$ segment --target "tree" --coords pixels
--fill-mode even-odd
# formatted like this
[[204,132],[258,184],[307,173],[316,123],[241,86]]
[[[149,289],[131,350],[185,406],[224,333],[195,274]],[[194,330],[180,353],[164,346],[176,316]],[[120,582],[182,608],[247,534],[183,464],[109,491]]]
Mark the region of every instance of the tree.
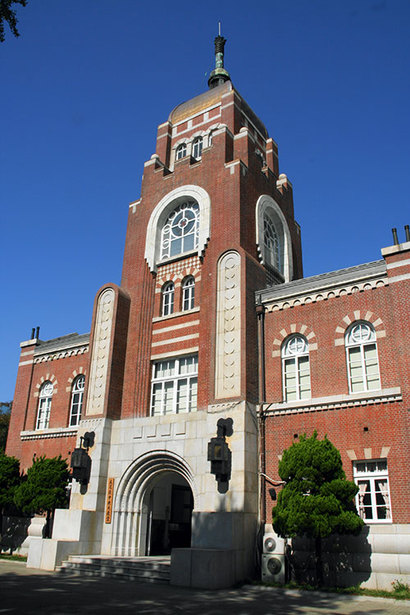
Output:
[[6,447],[7,438],[8,432],[11,413],[12,402],[0,402],[0,452],[4,451]]
[[16,505],[25,513],[33,514],[46,512],[47,518],[47,533],[51,533],[50,521],[54,512],[55,508],[65,508],[67,505],[67,488],[69,476],[69,469],[66,461],[60,457],[48,458],[43,456],[33,460],[32,466],[28,469],[26,478],[16,490],[14,500]]
[[19,4],[25,7],[27,3],[27,0],[0,0],[0,42],[4,42],[5,38],[4,27],[4,21],[8,23],[10,29],[14,36],[18,37],[19,33],[17,29],[17,25],[18,21],[16,16],[16,12],[11,7],[12,4]]
[[13,457],[5,455],[3,452],[0,452],[0,535],[2,531],[3,519],[4,512],[13,505],[15,492],[21,481],[19,460]]
[[319,585],[323,585],[323,576],[321,550],[321,539],[332,534],[358,534],[363,526],[363,520],[358,516],[353,499],[359,489],[353,482],[346,480],[339,451],[327,438],[319,441],[316,430],[309,439],[304,435],[288,449],[284,451],[279,467],[279,475],[286,484],[279,494],[277,504],[273,509],[273,528],[282,537],[306,536],[315,539],[316,580]]

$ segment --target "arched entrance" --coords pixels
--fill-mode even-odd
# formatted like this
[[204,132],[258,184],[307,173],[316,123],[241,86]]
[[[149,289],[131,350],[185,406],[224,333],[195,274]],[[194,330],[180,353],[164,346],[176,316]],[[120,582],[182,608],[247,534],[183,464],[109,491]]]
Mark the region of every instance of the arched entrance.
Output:
[[120,480],[115,497],[111,551],[113,555],[131,556],[169,554],[172,548],[177,547],[190,546],[191,534],[191,519],[195,496],[193,474],[185,460],[175,454],[164,451],[154,451],[138,457],[126,470]]
[[193,497],[191,488],[185,479],[175,472],[163,472],[158,475],[156,479],[152,481],[152,488],[148,488],[145,499],[148,503],[148,514],[146,555],[160,555],[169,554],[174,547],[189,547],[191,543],[191,520],[193,505]]

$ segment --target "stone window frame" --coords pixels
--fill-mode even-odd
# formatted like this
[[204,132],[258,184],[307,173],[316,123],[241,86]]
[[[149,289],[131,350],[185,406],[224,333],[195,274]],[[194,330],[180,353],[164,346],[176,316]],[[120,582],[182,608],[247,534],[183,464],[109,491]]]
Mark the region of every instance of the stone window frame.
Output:
[[175,161],[178,161],[184,159],[187,155],[187,145],[186,141],[184,141],[180,143],[175,147]]
[[[353,393],[377,391],[381,389],[380,365],[378,353],[376,331],[371,322],[363,320],[356,320],[349,325],[345,332],[345,340],[346,362],[349,389],[349,393]],[[355,383],[353,379],[353,362],[352,358],[357,351],[359,352],[359,366],[360,376],[359,389],[355,388]],[[369,332],[368,338],[354,340],[353,331],[359,327],[365,327]],[[370,359],[367,355],[373,348],[375,356],[373,363],[377,371],[376,377],[368,370],[370,363]],[[377,382],[377,386],[369,386],[373,381]]]
[[[171,191],[161,199],[154,209],[150,217],[147,227],[145,249],[145,258],[152,273],[156,273],[158,264],[164,263],[175,258],[184,258],[189,254],[197,253],[201,257],[210,237],[211,209],[211,201],[209,195],[204,189],[199,186],[193,185],[185,185]],[[161,259],[161,247],[162,229],[170,213],[180,204],[191,199],[195,200],[199,206],[199,221],[198,246],[194,251],[176,256],[171,259]]]
[[[198,353],[180,356],[172,356],[153,362],[152,367],[151,391],[150,402],[150,416],[162,416],[172,414],[183,414],[197,411],[198,377]],[[184,381],[186,381],[187,400],[186,409],[181,411],[180,404],[181,404],[179,395],[181,391]],[[190,371],[184,371],[181,369],[185,361],[193,360],[192,366],[195,368]],[[158,374],[161,365],[163,366],[162,371],[170,373]]]
[[270,263],[266,252],[265,239],[265,217],[269,219],[274,227],[279,240],[280,264],[281,269],[277,271],[283,276],[285,282],[292,281],[293,275],[292,240],[286,219],[278,204],[273,198],[268,195],[261,195],[258,199],[255,207],[256,225],[256,242],[260,262],[275,269]]
[[[355,483],[359,486],[359,490],[356,496],[356,504],[359,515],[366,524],[385,524],[393,522],[391,504],[387,458],[381,458],[377,459],[371,459],[357,460],[353,461],[353,478]],[[372,518],[366,518],[366,508],[371,510]],[[385,517],[377,517],[384,509]],[[366,496],[370,496],[370,499],[365,500]]]
[[173,281],[168,281],[162,286],[161,299],[161,316],[168,316],[174,313],[175,301],[175,285]]
[[191,310],[195,307],[195,279],[193,275],[188,275],[182,280],[181,287],[182,292],[181,295],[181,311],[185,312]]
[[[191,252],[197,248],[199,237],[199,205],[196,200],[188,199],[178,204],[169,213],[168,217],[164,222],[161,232],[161,244],[160,257],[162,261],[165,260],[179,257],[181,255]],[[173,254],[173,246],[180,244],[180,249]],[[192,246],[188,247],[191,242]],[[179,219],[178,223],[175,222]]]
[[[85,374],[79,373],[73,380],[71,388],[70,405],[70,411],[68,425],[69,427],[78,426],[81,419],[82,412],[84,404],[85,380]],[[82,388],[78,388],[80,380],[82,383]]]
[[192,149],[191,147],[192,156],[195,160],[199,161],[202,157],[202,153],[204,145],[204,139],[202,135],[199,135],[192,140]]
[[[55,388],[53,382],[49,379],[44,381],[40,387],[38,398],[39,396],[37,411],[36,421],[36,425],[35,430],[41,430],[48,429],[49,425],[51,409],[52,399],[55,392]],[[50,390],[46,391],[47,387]]]
[[[311,386],[310,361],[309,344],[308,339],[303,335],[299,333],[293,333],[284,340],[281,351],[282,363],[282,380],[283,398],[285,402],[301,401],[311,399],[312,395]],[[295,387],[294,392],[297,396],[293,399],[289,399],[289,385],[288,383],[289,367],[295,381]],[[308,388],[304,389],[302,387],[301,368],[303,364],[307,366],[306,370],[308,379]],[[294,341],[299,341],[299,348],[289,348]],[[304,395],[305,390],[308,394]]]

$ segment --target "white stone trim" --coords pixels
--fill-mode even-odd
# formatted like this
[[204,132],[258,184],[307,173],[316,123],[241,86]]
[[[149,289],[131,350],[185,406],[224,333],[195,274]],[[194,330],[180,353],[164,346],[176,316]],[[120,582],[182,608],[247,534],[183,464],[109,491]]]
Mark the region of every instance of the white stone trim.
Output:
[[161,232],[164,223],[172,209],[177,206],[179,201],[182,202],[188,197],[195,199],[199,205],[200,216],[199,225],[199,236],[197,254],[201,256],[210,237],[211,200],[207,192],[199,186],[193,185],[186,185],[175,189],[162,198],[152,212],[147,228],[146,236],[145,257],[151,271],[156,272],[157,266],[160,262]]
[[[21,342],[20,344],[20,348],[22,348],[30,346],[35,346],[39,340],[36,338],[34,338],[29,340]],[[34,353],[34,348],[33,351]]]
[[406,251],[406,250],[410,250],[410,242],[405,242],[403,243],[397,244],[381,249],[381,253],[383,257],[393,254],[395,254]]
[[153,323],[158,322],[167,321],[165,320],[171,319],[182,316],[186,316],[196,312],[200,312],[200,307],[198,306],[196,307],[195,307],[190,310],[185,311],[175,312],[166,316],[162,316],[154,317],[152,320]]
[[163,359],[176,357],[179,356],[188,355],[199,352],[199,346],[193,346],[195,347],[186,348],[179,350],[173,350],[172,352],[168,352],[152,355],[150,356],[151,361]]
[[268,195],[261,195],[257,201],[255,210],[256,226],[256,241],[260,262],[265,265],[264,254],[264,227],[263,220],[264,214],[267,209],[272,209],[274,216],[275,223],[275,228],[281,239],[281,256],[283,263],[283,276],[286,282],[291,281],[293,276],[292,241],[288,225],[285,217],[278,204]]
[[153,335],[165,333],[170,331],[174,331],[180,329],[199,325],[200,321],[198,320],[194,320],[188,322],[175,325],[169,327],[165,327],[153,330]]
[[20,432],[20,437],[22,441],[28,440],[32,440],[45,439],[66,437],[77,436],[78,426],[74,427],[58,428],[49,428],[41,430],[28,430]]
[[25,360],[27,361],[23,361],[19,362],[18,366],[20,367],[21,366],[32,364],[35,362],[32,360]]
[[42,363],[69,357],[83,354],[87,353],[89,349],[89,345],[87,344],[74,349],[72,348],[66,350],[50,353],[46,353],[42,355],[36,355],[34,362],[36,364]]
[[195,334],[191,334],[183,336],[171,338],[152,343],[152,347],[154,347],[166,345],[173,343],[179,343],[190,339],[194,339],[199,338],[199,333],[193,333]]
[[331,410],[357,406],[394,402],[395,401],[402,401],[401,387],[395,387],[387,389],[381,389],[377,391],[369,391],[361,393],[349,394],[343,394],[292,402],[284,402],[268,404],[263,404],[263,412],[268,415],[294,414],[299,413],[312,412],[320,410]]
[[389,281],[390,283],[394,283],[403,281],[408,280],[410,279],[410,273],[406,274],[404,274],[392,277],[389,277]]
[[410,265],[410,259],[405,259],[403,260],[385,264],[387,265],[386,266],[387,270],[391,269]]

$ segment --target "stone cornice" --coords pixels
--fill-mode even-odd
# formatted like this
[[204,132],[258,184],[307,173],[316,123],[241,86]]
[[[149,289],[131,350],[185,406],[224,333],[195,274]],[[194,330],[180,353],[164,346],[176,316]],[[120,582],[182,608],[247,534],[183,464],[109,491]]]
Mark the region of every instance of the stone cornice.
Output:
[[55,352],[50,352],[36,355],[34,359],[35,364],[46,362],[48,362],[59,359],[88,353],[89,346],[88,344],[75,348],[71,348]]
[[350,394],[344,394],[310,399],[301,401],[263,404],[262,409],[263,413],[267,416],[312,412],[318,411],[340,409],[351,407],[403,401],[400,387],[393,387],[395,388],[383,389],[369,392]]
[[389,285],[385,264],[383,260],[373,263],[298,280],[285,284],[281,284],[257,293],[257,300],[261,299],[268,312],[280,310],[348,295]]
[[77,436],[78,426],[73,427],[59,428],[51,428],[40,430],[20,431],[20,437],[22,441],[31,440],[45,439],[66,437]]

